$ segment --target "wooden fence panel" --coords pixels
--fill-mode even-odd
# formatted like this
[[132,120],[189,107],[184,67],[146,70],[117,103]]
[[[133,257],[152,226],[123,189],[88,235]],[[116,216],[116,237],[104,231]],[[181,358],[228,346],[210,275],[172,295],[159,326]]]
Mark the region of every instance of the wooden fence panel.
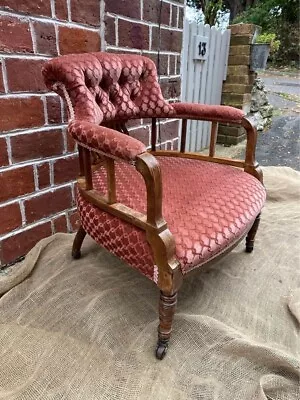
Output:
[[[190,102],[206,104],[220,104],[221,100],[223,82],[226,78],[230,39],[230,30],[222,31],[208,25],[198,24],[194,22],[190,23],[185,19],[184,30],[182,61],[182,77],[181,98],[183,102]],[[187,127],[187,132],[186,151],[199,151],[209,146],[211,123],[200,121],[189,121]],[[204,59],[196,59],[197,56]],[[202,43],[206,43],[204,48]],[[206,51],[201,53],[201,49]]]

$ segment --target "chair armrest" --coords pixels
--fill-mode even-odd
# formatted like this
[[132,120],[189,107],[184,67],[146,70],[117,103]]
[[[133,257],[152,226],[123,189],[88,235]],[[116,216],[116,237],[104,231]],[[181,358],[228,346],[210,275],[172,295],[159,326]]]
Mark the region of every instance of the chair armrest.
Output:
[[147,152],[146,146],[138,140],[129,136],[109,128],[93,124],[89,122],[76,120],[72,120],[69,124],[68,129],[73,138],[83,147],[87,147],[96,152],[102,153],[109,157],[121,159],[128,162],[132,162],[136,160],[137,156]]
[[172,105],[176,112],[175,118],[188,119],[195,119],[213,121],[222,122],[226,122],[241,123],[245,113],[241,110],[233,107],[228,106],[216,105],[210,105],[194,103],[174,103]]

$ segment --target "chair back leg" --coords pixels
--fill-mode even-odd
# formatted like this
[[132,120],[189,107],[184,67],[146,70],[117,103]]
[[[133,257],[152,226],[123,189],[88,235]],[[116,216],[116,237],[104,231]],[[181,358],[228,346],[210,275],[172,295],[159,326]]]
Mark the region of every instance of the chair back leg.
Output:
[[250,230],[247,235],[246,240],[246,252],[250,253],[253,251],[254,247],[254,243],[256,234],[259,226],[261,214],[258,214]]

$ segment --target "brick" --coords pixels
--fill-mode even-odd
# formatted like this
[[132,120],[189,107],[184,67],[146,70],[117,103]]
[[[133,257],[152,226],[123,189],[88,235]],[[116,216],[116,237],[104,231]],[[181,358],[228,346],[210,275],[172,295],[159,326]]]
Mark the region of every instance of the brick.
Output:
[[10,232],[15,229],[21,226],[22,224],[22,219],[20,209],[20,207],[18,203],[14,203],[12,204],[0,207],[0,222],[1,220],[0,229],[0,235]]
[[229,55],[250,55],[251,47],[250,45],[241,45],[239,46],[231,46],[229,51]]
[[64,233],[68,232],[66,216],[65,215],[61,215],[53,220],[54,228],[55,233],[60,232],[64,232]]
[[100,37],[98,32],[95,32],[83,29],[72,28],[61,26],[59,28],[59,44],[60,54],[80,53],[87,52],[91,52],[100,51]]
[[12,98],[0,99],[0,131],[7,131],[15,129],[36,127],[44,125],[44,113],[43,104],[42,100],[38,97],[30,97],[26,98]]
[[0,167],[3,166],[8,165],[9,161],[8,162],[8,157],[7,146],[5,138],[1,137],[3,138],[0,137]]
[[61,20],[68,20],[68,13],[67,4],[67,0],[55,0],[55,13],[57,18]]
[[42,75],[41,71],[45,61],[41,60],[15,59],[6,59],[6,65],[8,86],[9,92],[43,92],[47,91]]
[[[182,44],[182,32],[178,31],[173,31],[165,29],[161,29],[161,37],[160,50],[163,51],[171,51],[180,53],[181,52]],[[158,50],[159,44],[159,29],[160,28],[154,27],[152,31],[152,50]]]
[[146,0],[148,1],[144,1],[143,10],[143,18],[144,20],[153,22],[158,23],[159,19],[159,2],[156,0]]
[[236,145],[244,140],[245,140],[246,136],[245,133],[244,135],[235,137],[234,136],[218,135],[217,138],[217,143],[223,144],[226,146]]
[[76,143],[75,141],[68,132],[66,132],[67,142],[67,151],[70,152],[74,152],[76,149]]
[[165,150],[172,150],[172,144],[169,140],[164,146],[165,148]]
[[43,189],[50,186],[50,172],[49,163],[46,162],[37,166],[38,183],[38,187],[39,189]]
[[67,209],[72,206],[72,195],[70,187],[63,187],[40,195],[24,201],[25,212],[26,218],[27,223],[31,223],[59,212]]
[[62,122],[64,122],[64,123],[68,122],[69,117],[68,114],[68,109],[65,101],[62,101],[63,111],[63,115]]
[[231,36],[230,43],[230,48],[231,46],[240,45],[247,45],[251,43],[252,41],[252,36]]
[[145,25],[134,23],[127,21],[123,20],[119,20],[119,24],[118,28],[119,32],[119,46],[123,47],[127,47],[139,49],[149,49],[149,27]]
[[131,0],[129,6],[128,0],[119,0],[115,1],[106,1],[105,4],[105,11],[111,13],[112,13],[123,16],[134,18],[136,19],[140,19],[141,14],[140,5],[140,0]]
[[234,65],[229,65],[228,67],[227,74],[228,76],[235,75],[248,75],[250,70],[249,71],[249,67],[245,65],[238,66]]
[[180,74],[181,70],[181,60],[180,56],[177,56],[176,67],[176,74]]
[[218,135],[219,133],[222,135],[232,136],[236,137],[241,136],[245,134],[245,132],[243,128],[239,126],[235,126],[225,125],[220,124],[218,130]]
[[223,93],[234,93],[238,94],[251,93],[252,89],[252,85],[236,84],[231,84],[226,82],[226,83],[223,84],[223,90],[222,88]]
[[184,8],[179,8],[179,13],[178,24],[178,28],[183,29],[184,13]]
[[247,75],[228,75],[226,79],[226,83],[231,84],[243,84],[245,85],[252,84],[251,82],[250,75],[246,74]]
[[78,157],[79,156],[75,155],[74,156],[63,159],[56,160],[53,167],[54,169],[54,183],[57,184],[72,181],[70,180],[75,180],[78,174],[79,168]]
[[34,24],[33,25],[36,37],[36,43],[37,53],[55,56],[57,55],[56,36],[55,31],[54,24],[50,23],[34,22]]
[[161,14],[161,24],[164,25],[170,25],[170,18],[171,8],[172,6],[168,3],[164,3],[163,1],[162,5]]
[[177,26],[177,8],[176,6],[172,6],[172,17],[171,26],[176,28]]
[[79,215],[77,211],[73,211],[69,212],[69,218],[71,229],[72,232],[77,231],[79,228],[81,224]]
[[166,99],[172,98],[176,98],[180,96],[180,79],[171,79],[167,80],[163,80],[160,85],[162,90],[163,97]]
[[100,9],[99,0],[71,0],[71,15],[72,21],[83,23],[89,25],[100,26]]
[[250,55],[233,55],[228,57],[228,65],[250,65]]
[[249,74],[249,84],[253,85],[255,80],[256,78],[257,80],[257,73],[255,72],[253,72]]
[[231,35],[248,35],[252,36],[254,34],[258,27],[256,25],[252,24],[249,24],[242,23],[238,24],[229,25],[228,29],[232,30],[231,31]]
[[33,47],[32,43],[31,34],[28,22],[25,22],[17,18],[6,16],[0,16],[0,51],[11,53],[33,53]]
[[8,263],[13,261],[19,257],[27,254],[34,246],[38,241],[42,239],[51,235],[51,226],[50,221],[31,228],[19,233],[8,238],[2,241],[1,246],[1,260],[3,264]]
[[36,159],[58,155],[63,154],[63,141],[62,132],[59,128],[58,130],[53,130],[36,132],[28,134],[21,134],[17,136],[13,136],[11,139],[11,144],[12,158],[14,162],[19,162],[32,159]]
[[139,128],[131,130],[130,132],[130,136],[139,140],[145,144],[147,146],[149,146],[150,142],[150,137],[149,128],[147,127],[139,127]]
[[59,96],[55,95],[57,96],[47,96],[46,98],[48,121],[49,124],[57,124],[62,122],[61,108],[61,104]]
[[17,0],[0,0],[0,7],[3,7],[4,9],[25,13],[31,15],[51,16],[51,10],[50,1],[48,0],[26,0],[28,1],[21,0],[23,1]]
[[[168,75],[168,57],[169,56],[160,54],[159,61],[159,71],[158,71],[159,75]],[[145,56],[153,60],[158,70],[158,55],[157,53],[153,54],[145,54]]]
[[106,16],[105,19],[105,39],[107,44],[114,45],[116,44],[116,33],[115,18],[110,17]]
[[179,150],[179,140],[177,139],[178,140],[174,140],[173,143],[173,150]]
[[23,167],[1,172],[0,173],[0,185],[1,189],[0,194],[0,202],[1,202],[29,193],[33,192],[35,188],[33,170],[32,166]]
[[160,141],[163,142],[174,139],[174,138],[178,137],[178,133],[179,121],[171,121],[160,125]]
[[[141,124],[141,119],[135,119],[131,120],[128,120],[126,123],[126,125],[127,129],[140,126]],[[147,124],[147,123],[151,124],[151,119],[147,120],[146,119],[142,120],[142,124]]]
[[0,92],[3,93],[5,92],[5,89],[3,79],[2,68],[2,64],[0,61]]
[[176,74],[177,60],[176,62],[177,56],[170,55],[169,58],[170,58],[169,65],[169,71],[170,75],[174,75]]
[[251,101],[251,94],[239,94],[227,93],[223,93],[222,96],[222,104],[228,105],[239,104],[243,104]]

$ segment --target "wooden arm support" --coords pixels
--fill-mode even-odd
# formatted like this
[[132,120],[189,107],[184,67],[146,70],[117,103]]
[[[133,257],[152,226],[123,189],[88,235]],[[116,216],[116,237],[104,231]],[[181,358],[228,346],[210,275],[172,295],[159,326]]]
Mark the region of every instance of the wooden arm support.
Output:
[[[230,124],[234,124],[245,128],[247,137],[245,160],[234,160],[229,158],[215,157],[215,150],[217,138],[218,122],[224,123],[223,119],[215,120],[211,120],[209,116],[204,117],[186,114],[182,116],[178,115],[176,117],[182,120],[182,126],[180,146],[180,151],[159,151],[161,150],[152,151],[152,154],[159,156],[171,156],[196,159],[229,165],[244,169],[244,171],[254,176],[262,182],[263,178],[262,172],[258,164],[255,159],[255,154],[257,138],[257,132],[255,128],[248,118],[242,116],[241,120],[234,120],[230,121]],[[204,155],[194,152],[186,152],[185,149],[186,145],[187,125],[187,119],[207,121],[212,123],[211,132],[209,151],[209,155]],[[224,122],[229,124],[228,120]],[[156,148],[153,145],[152,148]]]
[[103,210],[145,231],[149,243],[153,252],[155,263],[158,268],[158,287],[166,293],[172,294],[176,292],[182,283],[182,276],[180,265],[175,256],[175,241],[173,236],[169,230],[167,224],[162,215],[162,183],[160,167],[158,161],[154,156],[146,152],[136,157],[135,166],[138,172],[142,175],[145,182],[147,197],[147,216],[130,208],[123,204],[117,202],[116,193],[114,162],[112,158],[106,157],[108,196],[106,198],[94,189],[92,183],[92,169],[89,150],[85,148],[79,150],[83,172],[78,179],[78,186],[82,196],[89,202]]

